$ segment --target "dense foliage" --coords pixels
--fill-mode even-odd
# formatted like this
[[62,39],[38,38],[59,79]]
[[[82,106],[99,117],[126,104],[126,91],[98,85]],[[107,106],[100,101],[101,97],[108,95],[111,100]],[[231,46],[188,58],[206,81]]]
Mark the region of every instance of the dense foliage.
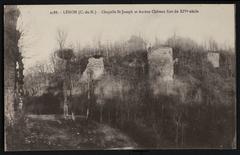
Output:
[[[150,85],[158,85],[159,89],[163,89],[165,83],[154,83],[148,79],[148,52],[145,41],[141,38],[135,36],[131,38],[127,42],[117,43],[114,45],[103,45],[97,48],[92,48],[88,47],[80,49],[74,51],[75,57],[71,60],[69,72],[72,84],[71,107],[76,115],[86,115],[86,108],[90,106],[90,118],[101,123],[106,123],[123,131],[131,137],[142,147],[152,148],[159,147],[165,147],[169,148],[178,147],[190,147],[213,148],[232,147],[235,134],[235,64],[234,55],[231,51],[217,50],[220,55],[220,66],[215,69],[207,59],[207,54],[209,50],[200,46],[192,40],[178,37],[178,38],[173,37],[166,41],[165,45],[173,48],[173,59],[177,58],[179,60],[174,65],[174,81],[169,93],[164,93],[154,94]],[[62,87],[64,70],[64,66],[59,65],[63,61],[53,56],[53,71],[49,72],[41,72],[41,74],[32,73],[25,77],[31,79],[30,76],[45,77],[50,81],[42,87],[42,93],[35,95],[28,92],[35,89],[37,77],[26,82],[34,82],[26,88],[27,94],[25,98],[25,110],[27,113],[42,114],[62,114],[62,104],[63,96]],[[104,62],[105,74],[101,80],[91,82],[91,90],[87,89],[86,84],[82,83],[80,79],[82,74],[86,67],[90,57],[104,57]],[[152,50],[156,49],[164,45],[157,43],[152,46]],[[88,97],[88,91],[90,91],[90,100]]]

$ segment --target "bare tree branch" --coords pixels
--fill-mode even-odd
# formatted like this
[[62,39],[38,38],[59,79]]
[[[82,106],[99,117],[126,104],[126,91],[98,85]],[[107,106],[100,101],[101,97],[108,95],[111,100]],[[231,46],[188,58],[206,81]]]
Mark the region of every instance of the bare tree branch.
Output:
[[62,49],[63,49],[66,43],[67,34],[66,31],[62,30],[63,29],[58,29],[57,31],[57,35],[56,40],[57,38],[57,43],[59,44],[59,48]]

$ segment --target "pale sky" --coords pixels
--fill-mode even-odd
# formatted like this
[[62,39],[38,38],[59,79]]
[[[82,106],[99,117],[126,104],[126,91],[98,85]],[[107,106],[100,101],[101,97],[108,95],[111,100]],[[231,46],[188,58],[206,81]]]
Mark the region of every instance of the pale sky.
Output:
[[[21,12],[21,15],[18,20],[18,28],[24,30],[25,34],[21,42],[23,49],[25,68],[28,68],[33,65],[38,61],[48,61],[49,56],[58,46],[56,40],[56,35],[57,29],[62,29],[68,33],[67,40],[67,45],[79,43],[82,46],[88,45],[93,45],[97,40],[101,40],[102,43],[118,41],[119,40],[126,40],[133,34],[140,35],[149,42],[154,42],[156,37],[163,41],[170,37],[175,33],[180,36],[190,38],[201,44],[205,41],[212,38],[220,44],[226,44],[234,47],[235,41],[234,5],[229,4],[189,5],[184,4],[180,5],[170,4],[172,5],[166,5],[161,4],[157,5],[24,5],[18,6]],[[175,14],[171,13],[147,14],[101,14],[102,10],[110,11],[113,10],[148,10],[152,11],[153,9],[158,10],[170,10],[191,9],[200,11],[197,13],[193,13]],[[67,14],[59,14],[53,15],[49,12],[54,10],[61,12],[65,10],[97,10],[97,15]]]

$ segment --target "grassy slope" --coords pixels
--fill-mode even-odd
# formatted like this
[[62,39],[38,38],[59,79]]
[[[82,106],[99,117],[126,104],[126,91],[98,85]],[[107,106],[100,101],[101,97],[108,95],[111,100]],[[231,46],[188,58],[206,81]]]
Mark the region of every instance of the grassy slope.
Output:
[[114,129],[106,125],[97,123],[92,121],[88,121],[82,118],[78,118],[74,121],[70,120],[66,120],[60,117],[54,117],[54,118],[46,116],[46,117],[36,118],[38,117],[28,117],[27,122],[26,130],[29,130],[28,135],[26,135],[24,141],[17,142],[22,144],[17,146],[19,148],[12,148],[9,150],[23,150],[21,149],[28,150],[66,150],[89,149],[111,149],[118,148],[122,149],[127,148],[134,148],[138,145],[128,137],[116,129]]

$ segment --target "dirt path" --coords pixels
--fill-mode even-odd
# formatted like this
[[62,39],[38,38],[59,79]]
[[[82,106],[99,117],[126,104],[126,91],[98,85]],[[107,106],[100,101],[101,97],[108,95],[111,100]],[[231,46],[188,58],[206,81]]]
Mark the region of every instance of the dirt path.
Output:
[[27,130],[29,130],[31,134],[25,138],[25,142],[28,146],[29,150],[70,150],[75,149],[73,150],[80,149],[132,149],[137,147],[136,143],[123,133],[121,133],[118,129],[114,129],[109,126],[104,124],[100,124],[93,121],[88,121],[80,117],[81,116],[77,117],[75,121],[69,120],[64,120],[61,116],[47,115],[29,115],[27,121]]

